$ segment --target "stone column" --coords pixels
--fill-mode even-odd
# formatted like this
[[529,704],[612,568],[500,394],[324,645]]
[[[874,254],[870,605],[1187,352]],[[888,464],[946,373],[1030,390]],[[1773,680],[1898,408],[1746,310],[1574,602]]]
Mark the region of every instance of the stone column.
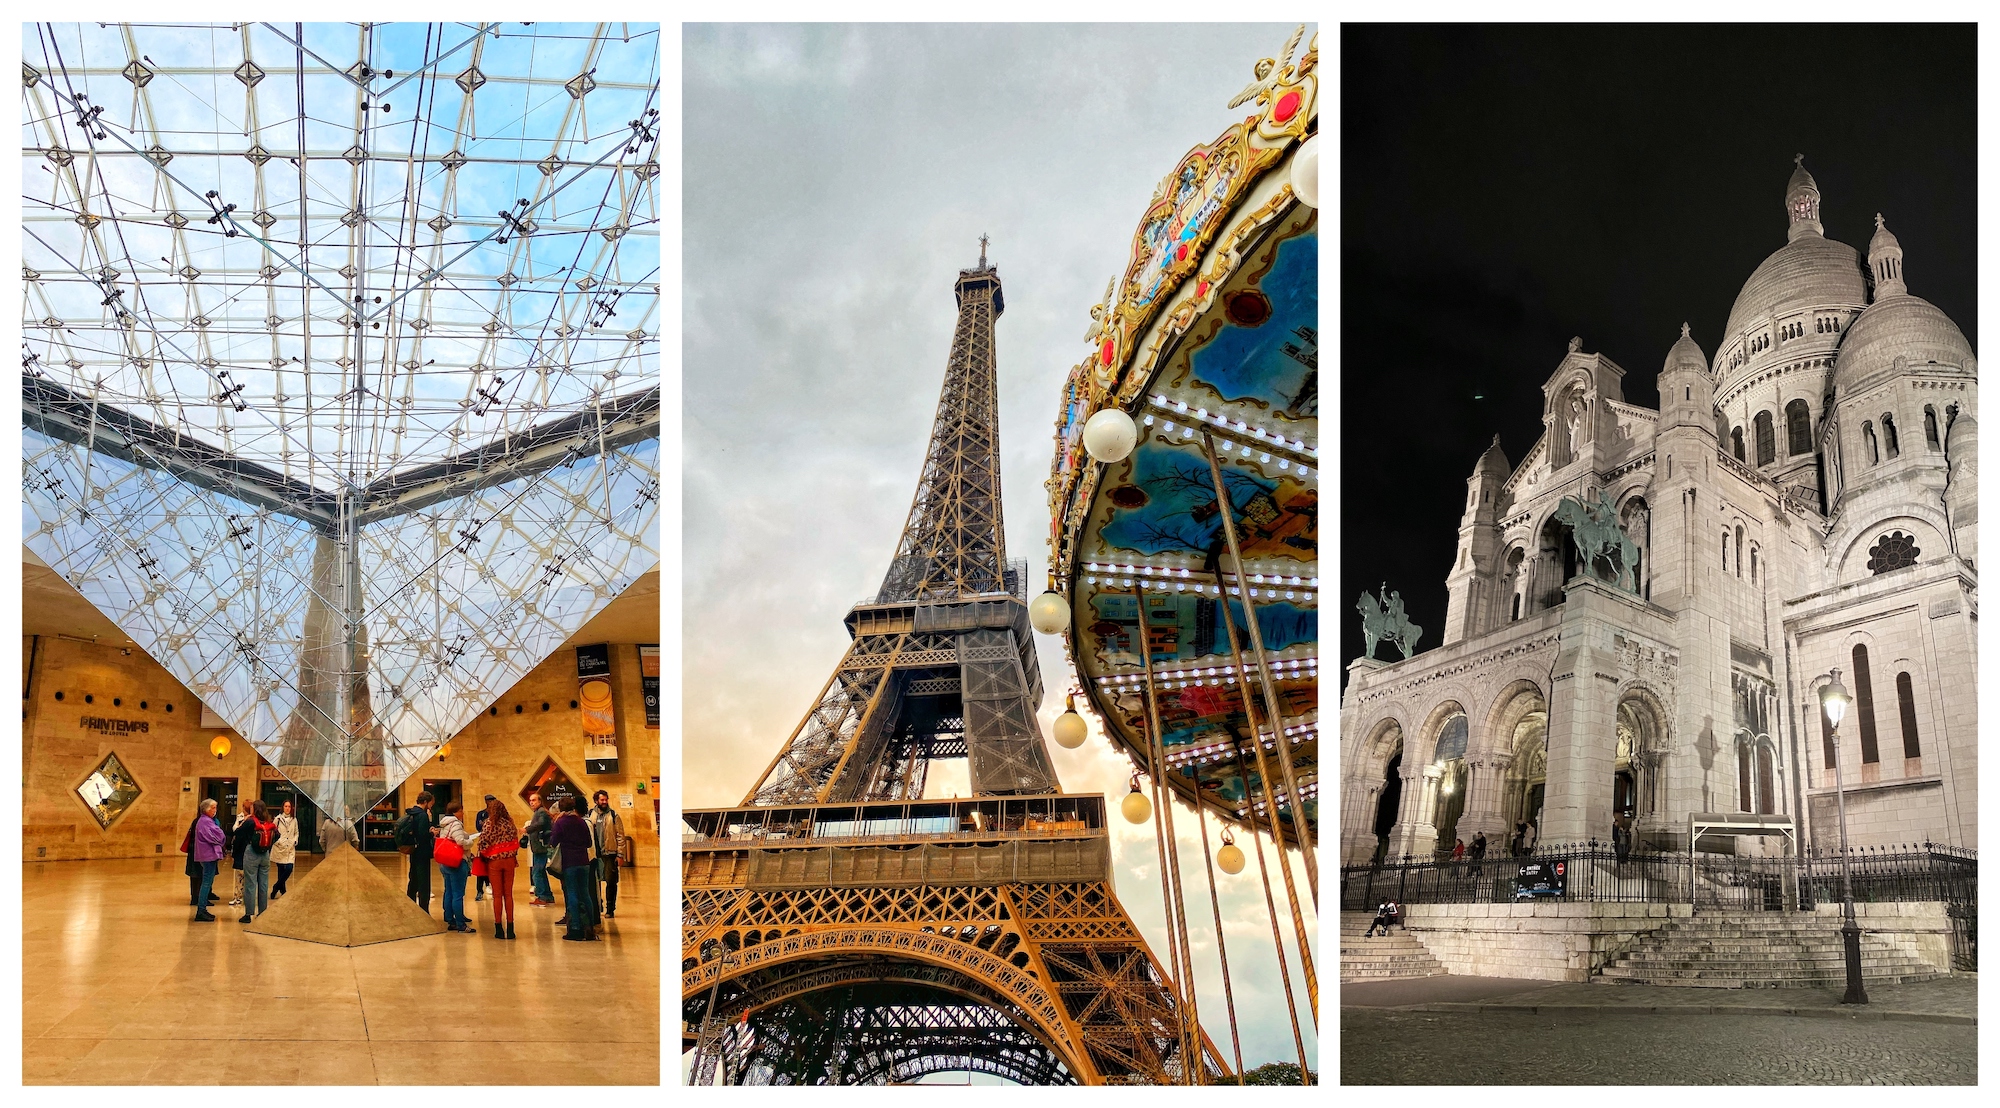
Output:
[[1407,855],[1427,859],[1435,849],[1436,830],[1433,824],[1432,783],[1437,774],[1428,767],[1413,768],[1405,765],[1402,776],[1403,786],[1398,820],[1390,835],[1387,853],[1391,859]]
[[1562,652],[1556,665],[1554,686],[1550,699],[1548,767],[1542,821],[1538,828],[1538,841],[1551,843],[1609,839],[1616,744],[1616,659],[1609,642],[1611,627],[1595,609],[1608,600],[1605,586],[1589,578],[1580,578],[1566,605]]
[[1511,831],[1505,821],[1502,805],[1505,776],[1513,758],[1510,754],[1489,754],[1468,762],[1468,788],[1467,807],[1459,822],[1460,834],[1469,842],[1472,836],[1482,831],[1488,836],[1490,850],[1494,842],[1503,841]]

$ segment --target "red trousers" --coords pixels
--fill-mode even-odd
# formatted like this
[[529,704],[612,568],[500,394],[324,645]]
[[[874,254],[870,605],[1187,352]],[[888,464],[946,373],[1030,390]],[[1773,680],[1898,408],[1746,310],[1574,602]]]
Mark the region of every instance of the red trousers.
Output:
[[486,860],[495,921],[510,923],[514,921],[514,902],[513,891],[517,860],[515,856],[489,858]]

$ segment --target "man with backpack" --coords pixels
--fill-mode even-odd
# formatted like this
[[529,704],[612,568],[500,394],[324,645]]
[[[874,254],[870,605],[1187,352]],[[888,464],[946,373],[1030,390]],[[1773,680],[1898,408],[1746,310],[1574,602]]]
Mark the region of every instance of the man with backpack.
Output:
[[238,833],[243,841],[239,856],[242,875],[243,913],[238,922],[248,923],[269,908],[268,890],[272,871],[271,852],[277,841],[278,827],[269,817],[268,809],[262,800],[252,801],[250,817],[238,827]]
[[417,795],[415,805],[408,809],[397,825],[396,840],[399,851],[409,858],[409,877],[406,891],[409,898],[428,914],[431,895],[431,865],[434,851],[435,833],[429,812],[435,800],[430,792],[424,791]]

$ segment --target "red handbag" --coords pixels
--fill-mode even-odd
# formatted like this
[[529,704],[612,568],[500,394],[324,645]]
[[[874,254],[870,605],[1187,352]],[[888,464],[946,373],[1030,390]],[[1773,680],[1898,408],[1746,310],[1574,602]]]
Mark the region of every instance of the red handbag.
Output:
[[439,838],[434,846],[434,857],[443,868],[456,869],[464,860],[464,849],[458,842],[448,838]]
[[486,861],[484,857],[475,857],[472,866],[472,875],[476,877],[484,877],[489,876]]

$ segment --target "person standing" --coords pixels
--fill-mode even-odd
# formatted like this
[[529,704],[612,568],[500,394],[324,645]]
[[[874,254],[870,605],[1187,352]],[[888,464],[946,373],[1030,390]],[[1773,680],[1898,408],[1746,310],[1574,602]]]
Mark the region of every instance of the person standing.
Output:
[[271,893],[273,899],[282,897],[287,890],[289,878],[295,867],[299,825],[294,813],[293,802],[288,800],[283,803],[281,812],[274,821],[278,829],[278,837],[271,853],[271,860],[276,867],[277,879]]
[[[438,828],[437,844],[434,849],[444,884],[443,911],[448,931],[469,933],[473,931],[464,909],[464,892],[471,865],[471,859],[477,850],[477,839],[463,827],[462,804],[455,799],[447,804],[445,813]],[[455,852],[456,860],[448,865],[448,857]]]
[[276,844],[278,831],[275,823],[270,820],[268,808],[261,800],[253,801],[249,818],[239,829],[244,841],[241,856],[244,911],[238,922],[247,924],[269,907],[268,891],[272,869],[271,853]]
[[527,800],[530,808],[530,815],[524,830],[524,839],[531,854],[531,886],[533,894],[531,906],[549,906],[555,902],[549,883],[548,866],[551,847],[548,835],[552,829],[553,819],[543,804],[539,791],[529,793]]
[[1538,838],[1538,829],[1532,820],[1525,823],[1522,842],[1524,854],[1532,855],[1535,849]]
[[197,813],[190,823],[180,848],[186,857],[184,868],[190,882],[190,906],[198,906],[201,886],[202,868],[194,853],[197,828],[204,813],[198,805]]
[[[490,809],[496,798],[494,794],[484,794],[481,808],[475,813],[474,834],[483,833]],[[478,875],[475,884],[475,901],[483,900],[490,878],[485,875]]]
[[237,892],[230,902],[231,907],[245,904],[242,874],[244,863],[244,851],[248,841],[244,834],[245,825],[249,822],[251,810],[251,801],[245,800],[240,803],[240,809],[230,832],[230,840],[228,848],[232,859],[232,868],[236,875]]
[[608,792],[600,789],[594,794],[595,808],[591,815],[597,859],[596,883],[602,883],[604,916],[608,918],[615,916],[620,870],[630,846],[619,815],[612,809]]
[[422,791],[417,795],[415,804],[407,810],[397,827],[396,840],[398,849],[409,858],[409,874],[405,892],[428,915],[431,896],[430,867],[432,862],[435,835],[429,814],[435,798],[429,791]]
[[485,859],[494,901],[495,939],[515,939],[515,925],[513,887],[521,835],[505,806],[497,799],[488,800],[487,817],[477,839],[479,856]]
[[591,876],[589,855],[594,836],[590,825],[575,811],[576,797],[564,797],[558,802],[559,814],[554,821],[551,838],[557,850],[561,882],[564,888],[566,941],[591,941],[595,939],[591,923]]
[[227,837],[215,818],[219,806],[214,799],[205,799],[200,806],[200,813],[195,824],[192,857],[202,868],[202,875],[196,893],[196,913],[192,919],[201,922],[213,922],[218,918],[208,911],[209,895],[218,869],[218,865],[226,850]]
[[1483,872],[1483,862],[1488,846],[1487,840],[1483,830],[1475,834],[1470,850],[1470,855],[1472,862],[1470,876],[1477,877],[1481,876]]

